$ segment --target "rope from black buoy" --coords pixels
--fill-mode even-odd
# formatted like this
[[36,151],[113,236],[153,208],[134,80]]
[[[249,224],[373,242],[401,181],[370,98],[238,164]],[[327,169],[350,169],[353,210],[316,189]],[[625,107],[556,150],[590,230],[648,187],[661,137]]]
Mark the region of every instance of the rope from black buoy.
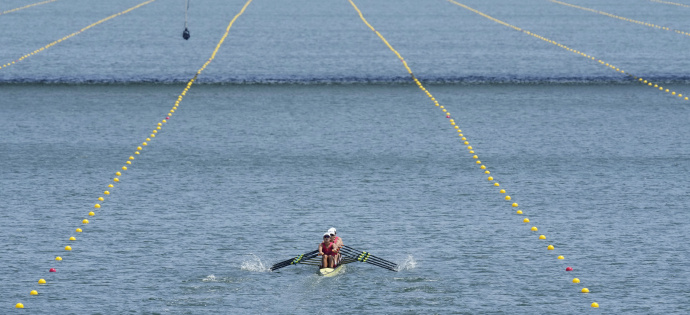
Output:
[[182,37],[186,40],[188,40],[190,37],[190,33],[188,29],[188,21],[187,23],[188,18],[189,0],[186,0],[185,19],[185,28],[183,32]]

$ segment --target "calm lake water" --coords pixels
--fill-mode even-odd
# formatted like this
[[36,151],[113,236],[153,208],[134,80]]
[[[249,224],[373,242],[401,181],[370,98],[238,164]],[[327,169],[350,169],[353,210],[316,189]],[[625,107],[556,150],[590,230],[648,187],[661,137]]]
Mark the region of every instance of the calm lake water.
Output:
[[[484,313],[569,314],[585,312],[683,314],[690,312],[689,235],[690,103],[633,82],[604,66],[496,23],[445,1],[356,1],[368,20],[403,56],[431,93],[446,107],[501,187],[493,187],[439,109],[412,83],[395,55],[365,26],[347,1],[254,1],[234,25],[222,48],[160,133],[141,151],[93,218],[87,215],[124,163],[168,111],[186,83],[210,55],[228,23],[245,2],[237,1],[191,1],[189,16],[190,41],[183,41],[184,1],[159,0],[100,25],[0,71],[0,238],[0,301],[7,314],[20,301],[28,314],[58,314],[346,313]],[[690,37],[642,26],[544,1],[472,1],[460,1],[488,14],[597,57],[677,92],[690,95],[687,54]],[[0,16],[6,35],[0,38],[0,63],[4,64],[105,17],[140,3],[61,0]],[[269,273],[271,264],[315,249],[324,231],[334,225],[347,244],[402,265],[397,273],[361,263],[347,265],[344,274],[322,279],[311,266],[293,266]],[[687,8],[640,0],[636,2],[573,0],[575,4],[690,32]],[[498,188],[505,188],[524,214],[518,216]],[[23,6],[27,1],[7,0],[0,10]]]

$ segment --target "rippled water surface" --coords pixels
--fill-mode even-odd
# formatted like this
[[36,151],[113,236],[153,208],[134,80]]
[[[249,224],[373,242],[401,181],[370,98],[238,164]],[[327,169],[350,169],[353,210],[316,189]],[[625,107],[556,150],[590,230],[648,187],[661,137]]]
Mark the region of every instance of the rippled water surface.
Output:
[[[446,107],[500,187],[492,186],[441,111],[410,80],[394,54],[365,26],[347,1],[254,1],[236,23],[216,57],[187,94],[178,110],[138,156],[133,152],[165,116],[186,83],[210,55],[228,23],[245,2],[235,1],[191,1],[189,42],[181,39],[184,2],[159,0],[100,25],[0,71],[0,243],[0,301],[6,314],[20,301],[30,314],[59,314],[346,313],[489,313],[570,314],[586,312],[688,314],[689,276],[685,266],[690,258],[689,215],[690,126],[687,101],[632,82],[604,66],[496,23],[444,1],[356,1],[368,20],[401,54],[432,94]],[[645,27],[544,1],[472,1],[462,2],[488,14],[603,59],[631,73],[658,81],[664,88],[690,95],[687,72],[690,37]],[[0,25],[13,29],[0,38],[0,62],[6,63],[102,18],[135,5],[137,1],[104,2],[62,0],[0,16]],[[292,266],[268,273],[271,264],[315,249],[323,232],[334,225],[347,244],[402,265],[398,273],[356,262],[335,278],[321,278],[311,266]],[[639,0],[634,2],[573,0],[575,4],[688,31],[687,8]],[[137,156],[86,227],[80,224],[130,155]],[[26,4],[23,0],[3,1],[1,11]],[[499,188],[505,188],[519,209],[504,200]]]

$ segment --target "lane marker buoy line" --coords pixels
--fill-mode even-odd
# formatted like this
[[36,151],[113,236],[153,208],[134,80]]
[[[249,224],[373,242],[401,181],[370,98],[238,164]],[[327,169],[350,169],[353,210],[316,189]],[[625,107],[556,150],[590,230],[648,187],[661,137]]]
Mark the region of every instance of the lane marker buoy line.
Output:
[[53,2],[57,1],[58,0],[47,0],[49,1],[44,1],[27,5],[13,9],[7,10],[0,12],[0,16],[1,15],[9,13],[14,12],[31,7]]
[[464,8],[488,19],[526,34],[539,39],[586,58],[591,61],[594,61],[615,71],[639,83],[653,88],[673,96],[677,97],[682,100],[689,101],[690,98],[681,93],[671,90],[667,88],[665,89],[660,85],[625,71],[609,63],[585,53],[569,47],[553,40],[547,38],[510,24],[490,16],[482,12],[452,0],[446,0],[449,2]]
[[636,20],[619,16],[606,12],[584,7],[555,0],[548,0],[551,2],[574,8],[591,12],[603,15],[625,21],[654,28],[669,31],[673,31],[679,34],[690,36],[690,32],[686,32],[679,30],[671,29],[671,28]]
[[27,58],[39,53],[61,42],[77,35],[95,26],[118,16],[125,14],[129,12],[157,0],[149,0],[135,6],[121,12],[112,15],[91,24],[75,32],[63,37],[29,53],[26,54],[13,61],[1,65],[0,68],[1,69],[8,67]]
[[[475,164],[486,174],[491,174],[487,167],[480,161],[478,156],[462,131],[451,116],[450,112],[442,105],[437,100],[423,85],[415,76],[405,60],[392,46],[384,37],[381,33],[376,30],[364,17],[362,13],[352,0],[348,0],[353,7],[357,12],[360,18],[386,45],[398,58],[402,63],[419,89],[423,91],[436,107],[438,107],[449,120],[451,126],[457,133],[463,145],[465,145]],[[507,194],[506,190],[502,188],[499,191],[501,198],[507,201],[512,208],[519,208],[518,202],[513,201],[511,196]],[[487,181],[497,188],[500,188],[500,184],[493,176],[489,175]],[[554,245],[548,245],[546,248],[547,252],[555,250]],[[546,235],[539,235],[538,240],[546,240]],[[555,258],[561,261],[565,259],[564,255],[560,255]],[[538,228],[533,226],[529,229],[533,232],[537,232]],[[519,209],[515,212],[519,215],[524,214],[523,210]],[[524,218],[521,222],[526,223],[530,222],[529,218]],[[583,288],[580,292],[585,292],[589,293],[589,289]],[[598,303],[594,302],[590,305],[593,307],[598,307]],[[572,267],[566,267],[567,272],[573,271]],[[579,279],[575,278],[572,283],[580,283]],[[502,23],[507,26],[514,27],[506,23]]]
[[[229,23],[223,35],[217,44],[210,57],[188,82],[183,90],[178,96],[173,106],[161,121],[157,123],[156,127],[152,131],[150,135],[137,147],[133,155],[128,157],[124,166],[120,167],[122,171],[117,171],[112,179],[113,183],[108,184],[107,189],[103,192],[103,196],[99,196],[93,208],[97,210],[102,208],[105,203],[105,197],[111,195],[111,190],[116,186],[113,184],[120,183],[120,176],[131,167],[132,163],[135,159],[135,156],[140,155],[143,150],[156,136],[162,129],[162,128],[170,119],[170,118],[178,109],[184,97],[198,77],[214,59],[218,51],[228,35],[230,30],[234,23],[245,11],[248,6],[253,0],[248,0],[240,10]],[[91,222],[86,218],[81,221],[81,226],[85,228]],[[55,264],[59,264],[63,261],[62,257],[58,255],[53,260]],[[70,244],[75,244],[76,237],[70,236],[68,240]],[[48,282],[42,278],[38,280],[38,285],[44,285]],[[63,248],[68,252],[72,251],[72,245],[68,245]],[[16,303],[15,308],[24,308],[24,303]],[[76,228],[75,233],[83,233],[83,228]],[[29,295],[39,295],[37,290],[32,290]],[[90,210],[88,217],[95,217],[95,212]],[[50,268],[49,273],[57,272],[57,268]]]
[[666,1],[656,0],[650,0],[650,1],[658,3],[674,5],[679,6],[686,7],[690,7],[690,5],[689,5],[678,3]]

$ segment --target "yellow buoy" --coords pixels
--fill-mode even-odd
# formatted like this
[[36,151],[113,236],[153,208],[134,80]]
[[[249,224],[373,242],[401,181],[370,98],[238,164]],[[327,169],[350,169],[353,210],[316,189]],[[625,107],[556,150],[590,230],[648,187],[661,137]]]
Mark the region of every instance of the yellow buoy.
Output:
[[143,147],[139,146],[138,145],[137,150],[142,150],[142,148]]
[[524,218],[523,221],[525,223],[529,223],[530,222],[528,218]]
[[115,182],[119,182],[119,178],[114,178],[113,181]]
[[127,168],[128,167],[124,166],[123,165],[122,170],[127,170]]
[[587,288],[582,288],[581,292],[584,293],[589,293],[589,289]]
[[134,158],[135,157],[131,156],[130,155],[129,160],[133,160]]
[[71,251],[72,250],[71,246],[65,246],[65,250],[67,251]]
[[109,188],[113,188],[115,186],[113,184],[109,184],[108,186]]
[[108,191],[104,191],[104,192],[105,195],[109,195],[111,193]]
[[24,307],[25,306],[21,303],[17,303],[15,306],[16,308],[23,309]]
[[81,228],[77,228],[76,231],[77,232],[82,232],[82,229]]
[[99,202],[100,201],[104,201],[104,198],[102,197],[98,197]]
[[88,214],[89,216],[93,216],[96,214],[93,212],[89,212]]
[[522,210],[518,210],[517,209],[516,214],[523,214]]
[[[494,186],[498,186],[497,187],[501,185],[497,182],[496,183],[495,181]],[[487,170],[487,172],[488,172],[488,171]]]
[[121,171],[120,173],[119,171],[115,173],[115,175],[120,176],[121,176]]
[[38,284],[46,284],[46,280],[42,279],[39,279],[38,282]]
[[72,236],[68,239],[71,241],[75,241],[77,239],[73,236]]
[[501,189],[499,192],[503,194],[504,193],[506,193],[505,189]]
[[547,249],[550,250],[554,250],[554,246],[552,245],[548,245]]
[[512,207],[518,207],[518,203],[514,203],[513,202]]
[[62,261],[62,257],[58,256],[54,259],[57,261]]
[[90,222],[86,219],[83,219],[82,223],[84,224],[88,224]]
[[591,305],[591,307],[596,308],[600,307],[598,306],[600,305],[596,302],[593,302]]
[[487,179],[490,181],[494,180],[493,179],[492,175],[491,177],[490,175]]
[[531,231],[538,231],[538,228],[536,226],[532,226],[534,227],[531,227]]
[[38,295],[38,292],[36,290],[32,290],[31,292],[30,290],[30,295]]
[[510,199],[511,201],[511,197],[509,196],[505,196],[505,200],[509,201]]
[[96,204],[95,203],[94,208],[98,209],[102,207],[101,206],[100,204]]
[[557,257],[557,259],[562,260],[564,259],[564,256],[561,255]]
[[540,235],[539,238],[541,240],[545,240],[546,239],[545,235]]

